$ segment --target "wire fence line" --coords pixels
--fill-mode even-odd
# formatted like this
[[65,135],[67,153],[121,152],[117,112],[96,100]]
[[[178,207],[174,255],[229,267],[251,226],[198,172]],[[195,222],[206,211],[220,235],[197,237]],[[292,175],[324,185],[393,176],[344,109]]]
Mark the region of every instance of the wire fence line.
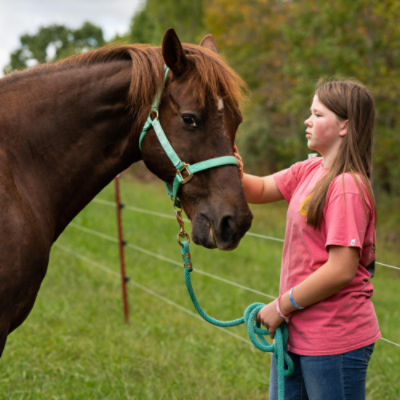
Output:
[[[131,279],[130,278],[129,283],[147,293],[170,305],[203,322],[204,322],[203,318],[196,313],[190,310],[159,294],[153,290]],[[119,279],[121,274],[114,271],[108,267],[93,260],[73,250],[58,243],[54,245],[61,250],[85,262],[90,264],[99,269]],[[223,331],[227,334],[247,344],[252,345],[250,341],[235,333],[228,329],[220,327],[216,327]]]
[[[193,268],[196,273],[202,274],[217,280],[239,288],[245,290],[267,297],[274,300],[276,297],[269,294],[263,293],[256,290],[237,283],[203,271]],[[141,252],[147,255],[178,266],[182,268],[182,262],[178,262],[169,258],[138,246],[127,243],[127,247]],[[111,236],[89,228],[87,228],[75,223],[70,223],[69,226],[81,231],[114,243],[118,243],[118,239]],[[400,348],[400,343],[381,337],[382,341]],[[151,294],[152,290],[143,286],[144,290]],[[241,337],[231,333],[228,329],[227,332],[233,336],[238,336],[242,340],[246,340]],[[165,298],[169,304],[174,305],[175,303],[170,300]],[[90,260],[90,259],[82,255],[80,259],[86,260]],[[57,247],[66,249],[65,247],[56,243]],[[70,250],[70,254],[79,254]],[[134,283],[138,288],[140,284]],[[102,266],[103,270],[108,267]],[[182,306],[177,305],[180,309]],[[92,264],[96,262],[90,261]],[[156,297],[161,296],[157,294]],[[113,272],[115,274],[120,275]]]
[[[225,283],[238,288],[254,293],[267,298],[274,299],[277,297],[270,294],[264,293],[255,289],[247,287],[239,283],[232,281],[211,273],[201,270],[197,268],[193,268],[193,271],[200,274]],[[179,267],[183,268],[183,264],[182,261],[179,262],[163,255],[144,248],[130,243],[126,243],[126,247],[130,248],[157,259],[161,260]],[[114,237],[80,225],[75,223],[70,223],[69,226],[82,231],[106,240],[110,241],[114,243],[118,243],[118,239]]]
[[[190,310],[159,294],[153,290],[130,279],[129,283],[147,293],[191,316],[204,322],[204,320],[197,314]],[[58,243],[54,245],[61,250],[68,253],[77,258],[85,262],[90,264],[99,269],[104,271],[113,276],[120,279],[120,274],[114,271],[108,267],[93,260],[73,250]],[[216,327],[223,331],[227,334],[247,344],[252,345],[252,343],[248,340],[226,328]],[[386,338],[382,337],[381,338],[382,341],[400,348],[400,344]],[[95,231],[86,228],[81,230],[91,234]],[[108,240],[108,235],[103,234],[99,235],[95,235],[102,238]],[[75,224],[75,228],[79,228],[77,227],[80,226]],[[116,242],[116,239],[111,241]]]
[[[149,215],[156,216],[168,219],[172,219],[174,220],[177,218],[173,215],[167,214],[154,211],[136,207],[134,206],[124,205],[124,209]],[[247,232],[246,235],[260,238],[279,242],[283,243],[284,241],[283,239],[265,235],[251,232]],[[92,202],[109,206],[115,207],[115,203],[109,201],[95,198]],[[184,223],[192,223],[189,219],[183,218]]]
[[[168,219],[176,219],[175,216],[150,210],[145,209],[127,205],[123,207],[128,210],[140,213],[149,215],[156,216]],[[257,233],[251,232],[246,232],[246,236],[256,237],[261,239],[274,241],[282,243],[284,242],[284,239]],[[110,201],[95,198],[92,202],[109,206],[115,207],[115,203]],[[400,271],[400,267],[380,262],[376,261],[375,264],[388,268]],[[184,222],[188,223],[191,221],[185,218],[184,217]]]

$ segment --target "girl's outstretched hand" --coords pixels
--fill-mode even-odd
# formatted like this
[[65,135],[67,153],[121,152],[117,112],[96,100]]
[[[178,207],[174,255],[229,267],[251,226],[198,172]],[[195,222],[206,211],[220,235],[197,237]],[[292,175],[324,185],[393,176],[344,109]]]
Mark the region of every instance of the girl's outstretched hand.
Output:
[[234,146],[234,156],[237,158],[238,162],[238,166],[241,180],[243,178],[244,170],[243,162],[238,150],[238,149],[235,143]]

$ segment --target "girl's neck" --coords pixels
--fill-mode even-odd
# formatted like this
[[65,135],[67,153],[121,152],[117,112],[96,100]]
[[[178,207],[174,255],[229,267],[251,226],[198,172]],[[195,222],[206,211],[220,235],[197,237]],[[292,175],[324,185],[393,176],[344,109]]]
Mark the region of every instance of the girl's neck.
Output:
[[324,153],[324,154],[321,153],[323,159],[322,164],[324,168],[329,169],[333,164],[336,158],[339,148],[334,148],[329,151]]

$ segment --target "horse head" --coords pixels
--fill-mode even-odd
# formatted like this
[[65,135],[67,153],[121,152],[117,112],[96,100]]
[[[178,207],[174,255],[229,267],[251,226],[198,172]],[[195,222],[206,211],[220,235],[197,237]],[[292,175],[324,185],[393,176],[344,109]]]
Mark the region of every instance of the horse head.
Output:
[[[228,155],[232,156],[236,130],[242,120],[238,105],[241,91],[242,81],[219,57],[215,43],[210,35],[206,36],[199,46],[186,44],[182,45],[174,30],[170,29],[165,34],[162,47],[162,53],[165,64],[170,70],[166,79],[159,106],[159,121],[171,146],[182,161],[189,165],[211,159]],[[222,165],[217,167],[204,170],[185,180],[185,184],[180,186],[178,194],[181,205],[192,222],[192,238],[194,242],[209,248],[234,249],[251,224],[252,216],[244,196],[238,169],[236,165]],[[142,139],[142,156],[147,168],[171,185],[177,172],[155,134],[151,132]]]

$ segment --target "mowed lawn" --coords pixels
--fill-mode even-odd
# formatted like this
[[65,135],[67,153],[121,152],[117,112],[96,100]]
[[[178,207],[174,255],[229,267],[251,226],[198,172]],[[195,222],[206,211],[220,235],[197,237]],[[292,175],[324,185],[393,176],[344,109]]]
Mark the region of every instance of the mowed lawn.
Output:
[[[255,349],[248,341],[244,326],[225,330],[213,327],[196,316],[185,288],[179,248],[176,241],[178,226],[175,220],[130,209],[134,207],[174,216],[172,205],[160,182],[139,182],[126,173],[121,180],[121,195],[126,206],[123,212],[124,235],[129,245],[125,247],[130,315],[130,324],[124,324],[117,243],[107,238],[117,236],[115,207],[107,202],[114,202],[114,183],[108,186],[79,214],[53,247],[49,268],[33,310],[23,325],[10,335],[0,363],[0,399],[41,399],[46,400],[89,399],[267,399],[270,355]],[[271,301],[269,297],[277,295],[282,242],[246,235],[237,249],[229,253],[191,246],[194,267],[202,272],[193,272],[193,284],[203,308],[217,319],[231,319],[239,317],[250,303]],[[400,347],[381,340],[376,345],[368,374],[367,399],[392,400],[400,399]],[[374,300],[384,338],[400,344],[399,271],[379,266],[373,282],[375,287]],[[278,238],[284,237],[285,207],[284,203],[252,207],[255,217],[251,232]],[[399,253],[388,253],[378,244],[378,261],[394,265],[400,265]],[[201,273],[213,274],[244,287],[238,287]]]

